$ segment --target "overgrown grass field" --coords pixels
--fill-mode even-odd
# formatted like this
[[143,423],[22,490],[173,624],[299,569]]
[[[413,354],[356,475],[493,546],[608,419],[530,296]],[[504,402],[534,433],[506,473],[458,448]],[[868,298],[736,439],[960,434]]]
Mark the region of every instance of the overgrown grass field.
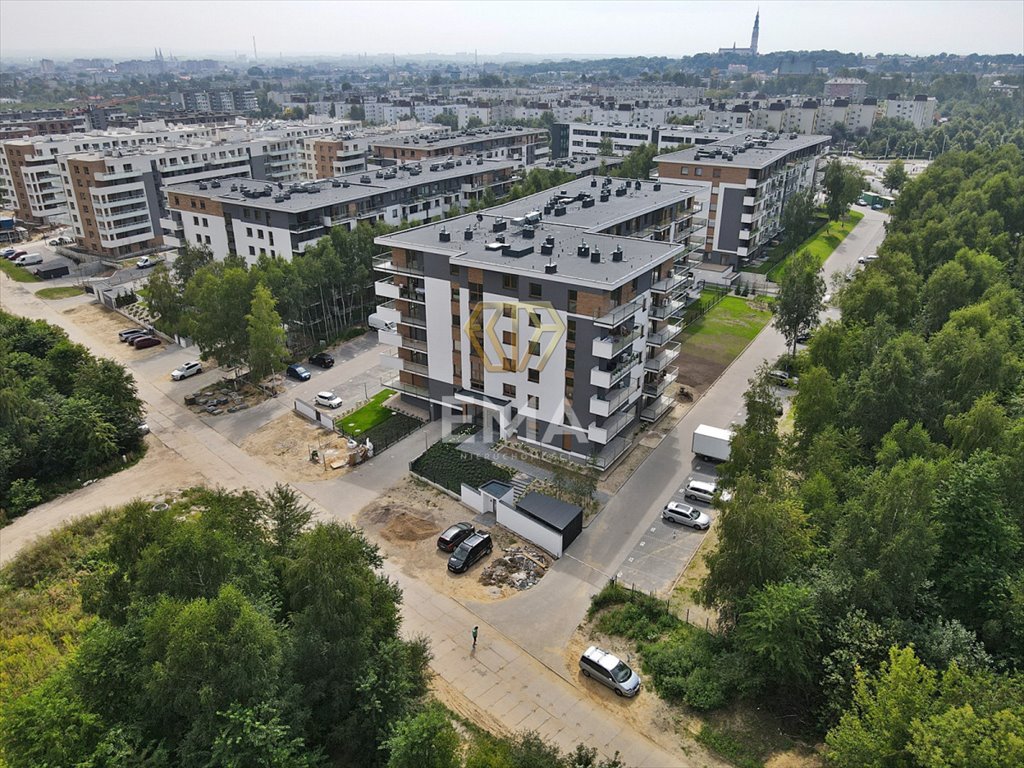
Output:
[[726,365],[738,356],[747,345],[771,319],[771,310],[757,308],[754,302],[735,296],[727,296],[706,315],[685,329],[681,337],[682,348],[687,354]]

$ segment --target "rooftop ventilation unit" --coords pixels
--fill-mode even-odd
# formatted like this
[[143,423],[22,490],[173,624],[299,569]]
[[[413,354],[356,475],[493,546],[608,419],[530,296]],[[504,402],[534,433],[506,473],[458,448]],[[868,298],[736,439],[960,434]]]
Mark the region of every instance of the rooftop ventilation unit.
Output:
[[239,188],[237,184],[232,184],[230,188],[230,191],[238,191],[238,187]]
[[501,234],[496,236],[495,240],[500,243],[504,243],[506,242],[506,238],[504,234]]
[[506,231],[507,227],[507,222],[502,219],[496,219],[492,226],[492,231],[497,233]]
[[341,187],[341,181],[334,179],[331,183],[332,187],[335,188]]
[[536,225],[540,222],[542,217],[540,211],[533,210],[535,211],[528,212],[525,216],[527,223]]
[[655,182],[653,186],[653,190],[657,192],[661,190],[661,183],[659,182]]
[[520,246],[505,245],[502,250],[503,255],[514,258],[521,258],[534,252],[534,248],[533,245],[524,245],[518,245]]
[[612,252],[612,262],[622,262],[624,256],[623,251],[621,246],[617,246]]
[[555,274],[557,271],[557,265],[554,263],[548,263],[544,268],[546,274]]
[[220,188],[221,186],[221,182],[216,180],[212,180],[210,184],[211,189],[212,188]]
[[442,227],[439,233],[439,238],[440,242],[451,242],[451,233],[447,231],[446,227]]
[[610,197],[610,193],[606,190],[603,190],[600,196],[600,202],[604,203],[609,201]]
[[201,190],[205,190],[209,187],[206,183],[199,183],[198,188]]
[[524,239],[533,239],[535,235],[535,228],[531,225],[527,225],[522,228],[521,234]]
[[591,252],[590,259],[592,263],[601,263],[601,254],[599,249],[595,247]]
[[590,208],[595,206],[596,202],[593,197],[588,196],[587,198],[583,199],[581,207],[584,209]]
[[526,223],[525,217],[515,217],[511,219],[513,226],[518,227],[523,227]]
[[590,250],[585,241],[577,247],[577,256],[581,258],[587,258],[590,254]]
[[360,183],[367,184],[371,183],[371,177],[368,175],[364,175],[360,177]]
[[543,209],[544,216],[545,215],[550,215],[553,209],[551,205],[545,205]]
[[635,191],[636,189],[638,191],[642,189],[642,184],[638,179],[635,183]]
[[558,217],[566,215],[566,207],[563,205],[556,205],[553,211],[555,217]]
[[590,185],[592,188],[596,188],[598,186],[598,182],[596,177],[593,177],[591,181]]
[[618,197],[625,196],[627,193],[627,189],[624,185],[617,188],[616,187],[615,194]]
[[464,231],[464,240],[469,241],[473,240],[473,230],[471,227],[467,227]]
[[549,255],[553,254],[554,244],[552,243],[545,242],[541,244],[540,251],[542,255]]

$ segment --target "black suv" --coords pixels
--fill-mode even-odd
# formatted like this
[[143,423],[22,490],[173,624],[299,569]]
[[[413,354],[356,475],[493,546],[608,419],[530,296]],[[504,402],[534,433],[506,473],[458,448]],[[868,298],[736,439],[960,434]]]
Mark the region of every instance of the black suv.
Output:
[[309,357],[309,363],[325,369],[331,368],[335,363],[333,356],[325,352],[319,352]]
[[448,570],[457,573],[462,573],[485,556],[491,553],[493,548],[490,534],[482,532],[475,532],[459,545],[448,561]]

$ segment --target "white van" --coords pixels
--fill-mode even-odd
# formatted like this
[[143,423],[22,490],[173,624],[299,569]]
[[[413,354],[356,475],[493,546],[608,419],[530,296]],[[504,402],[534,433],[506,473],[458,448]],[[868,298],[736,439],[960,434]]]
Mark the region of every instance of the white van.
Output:
[[17,258],[13,263],[18,266],[24,267],[27,266],[40,264],[44,261],[42,255],[38,253],[29,253]]
[[368,318],[367,323],[370,328],[376,330],[386,330],[391,331],[395,330],[395,325],[392,323],[388,323],[377,313],[373,313]]

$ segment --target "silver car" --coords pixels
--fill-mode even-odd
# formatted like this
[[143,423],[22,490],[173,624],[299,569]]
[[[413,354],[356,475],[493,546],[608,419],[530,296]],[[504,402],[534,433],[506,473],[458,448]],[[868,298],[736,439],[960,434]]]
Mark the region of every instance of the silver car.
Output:
[[676,502],[669,502],[664,508],[662,512],[662,518],[667,521],[675,522],[699,530],[707,530],[711,523],[711,519],[709,515],[704,512],[700,511],[689,505]]
[[615,656],[594,646],[590,646],[583,654],[580,659],[579,664],[581,671],[584,676],[598,681],[610,688],[619,696],[633,697],[639,692],[641,685],[641,679],[631,668]]
[[[713,482],[695,480],[691,480],[686,485],[684,491],[685,498],[708,503],[712,503],[718,490],[717,484]],[[728,491],[721,491],[720,498],[723,502],[731,500],[731,493]]]

